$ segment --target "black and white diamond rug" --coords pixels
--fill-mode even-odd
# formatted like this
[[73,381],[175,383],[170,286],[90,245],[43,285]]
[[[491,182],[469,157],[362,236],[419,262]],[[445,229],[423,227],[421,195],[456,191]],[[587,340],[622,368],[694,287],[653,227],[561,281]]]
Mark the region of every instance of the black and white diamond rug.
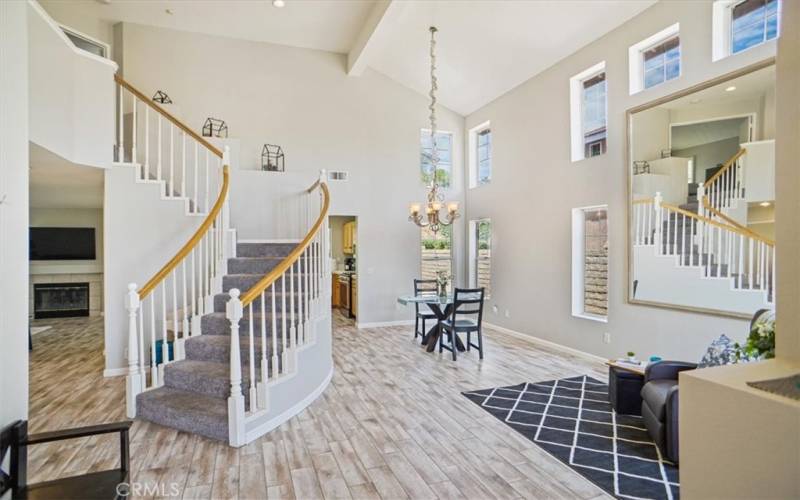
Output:
[[616,414],[608,401],[608,386],[586,375],[562,379],[466,392],[465,396],[616,498],[679,499],[678,469],[673,463],[665,459],[646,431],[641,417]]

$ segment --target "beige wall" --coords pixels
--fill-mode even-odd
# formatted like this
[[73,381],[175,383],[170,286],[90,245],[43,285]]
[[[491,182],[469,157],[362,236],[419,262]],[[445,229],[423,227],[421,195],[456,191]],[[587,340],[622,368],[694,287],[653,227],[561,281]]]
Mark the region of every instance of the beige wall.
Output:
[[[630,21],[467,117],[466,129],[491,119],[493,136],[493,169],[492,184],[467,191],[467,219],[491,217],[493,225],[493,292],[489,306],[495,304],[510,315],[489,313],[489,322],[601,356],[618,356],[629,350],[642,354],[689,360],[699,359],[712,339],[724,333],[740,341],[745,337],[748,323],[738,320],[626,303],[626,270],[627,184],[625,110],[773,56],[775,45],[774,41],[713,63],[711,59],[711,1],[665,1],[658,3]],[[571,249],[570,214],[573,207],[609,204],[609,315],[607,324],[571,317]],[[608,154],[574,163],[570,161],[569,78],[601,61],[606,61],[608,88]],[[678,21],[682,46],[682,77],[631,96],[628,92],[628,47]],[[603,332],[611,333],[611,344],[603,343]]]
[[800,212],[800,169],[797,162],[800,157],[800,97],[797,92],[800,87],[800,2],[784,2],[782,28],[779,46],[780,63],[777,69],[776,105],[776,215],[777,265],[780,271],[777,280],[777,312],[781,329],[776,331],[776,356],[800,364],[800,275],[800,224],[797,219]]

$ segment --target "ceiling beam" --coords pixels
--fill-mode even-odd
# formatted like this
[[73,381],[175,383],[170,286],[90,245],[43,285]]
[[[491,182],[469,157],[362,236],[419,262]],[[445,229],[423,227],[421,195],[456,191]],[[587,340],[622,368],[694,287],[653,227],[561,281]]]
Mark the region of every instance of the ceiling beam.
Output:
[[375,40],[381,30],[385,30],[391,19],[396,18],[400,10],[401,1],[397,0],[379,0],[375,4],[360,31],[347,57],[347,74],[350,76],[360,76],[367,67],[370,52],[374,50]]

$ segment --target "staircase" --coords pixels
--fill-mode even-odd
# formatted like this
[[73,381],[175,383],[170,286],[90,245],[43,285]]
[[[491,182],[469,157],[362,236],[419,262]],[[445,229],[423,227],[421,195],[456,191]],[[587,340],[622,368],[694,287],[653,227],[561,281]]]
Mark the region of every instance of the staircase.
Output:
[[[268,272],[275,268],[294,248],[294,244],[266,244],[238,243],[236,257],[228,260],[228,273],[222,279],[222,293],[214,295],[214,310],[201,317],[200,333],[186,339],[184,345],[185,359],[165,365],[163,386],[139,394],[136,399],[138,417],[158,424],[220,440],[228,441],[227,399],[230,393],[230,344],[231,328],[225,313],[225,309],[231,289],[248,289],[254,285]],[[285,352],[285,346],[281,337],[277,337],[277,345],[272,344],[272,314],[263,316],[259,313],[253,316],[254,330],[261,331],[262,322],[265,328],[267,345],[262,346],[260,336],[253,339],[255,369],[259,374],[262,368],[260,354],[263,348],[270,352]],[[243,384],[249,387],[250,381],[247,369],[249,361],[249,318],[243,318],[240,324],[240,338]],[[267,358],[265,368],[269,373],[282,371],[279,354],[277,367],[272,365],[272,358]],[[283,290],[278,286],[274,293],[279,297],[277,304],[284,304]],[[275,314],[276,325],[282,323],[284,312],[279,309]],[[250,404],[250,392],[244,392],[245,406]]]
[[748,315],[762,307],[774,308],[775,272],[774,242],[755,233],[725,213],[745,203],[740,160],[746,152],[743,148],[733,157],[710,179],[703,184],[698,184],[697,196],[689,196],[687,203],[677,206],[664,203],[659,192],[654,198],[635,200],[633,204],[633,225],[635,298],[645,301],[675,303],[706,310],[722,310]]
[[134,168],[135,185],[157,185],[159,198],[184,201],[189,224],[199,220],[198,228],[172,257],[164,256],[165,263],[141,288],[131,282],[125,294],[125,306],[128,313],[126,397],[127,415],[241,446],[270,431],[303,409],[325,389],[332,375],[329,248],[327,221],[330,200],[324,170],[308,189],[298,193],[290,205],[298,214],[286,214],[300,225],[293,233],[306,235],[298,243],[237,243],[230,219],[230,153],[215,147],[119,76],[115,76],[118,91],[116,168]]

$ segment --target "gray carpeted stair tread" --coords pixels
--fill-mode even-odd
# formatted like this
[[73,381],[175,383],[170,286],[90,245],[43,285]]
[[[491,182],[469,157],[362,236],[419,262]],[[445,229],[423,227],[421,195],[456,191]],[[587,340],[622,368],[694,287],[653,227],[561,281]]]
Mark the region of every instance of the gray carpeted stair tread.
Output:
[[[164,385],[176,389],[218,398],[227,398],[230,394],[230,373],[229,364],[216,362],[191,360],[186,359],[167,364],[164,369]],[[247,370],[242,370],[242,385],[246,388],[249,384],[249,374]]]
[[227,396],[223,398],[211,397],[192,392],[188,392],[168,387],[162,387],[141,393],[137,397],[137,417],[161,425],[219,440],[228,441],[228,433]]
[[[245,292],[260,281],[264,277],[266,273],[259,273],[257,274],[228,274],[223,276],[222,285],[223,292],[228,292],[234,288],[238,288],[241,292]],[[294,275],[295,282],[294,287],[295,292],[298,292],[300,286],[297,281],[300,278],[304,279],[305,274],[301,275],[295,272]],[[274,284],[275,290],[279,291],[283,290],[283,279],[277,279]],[[285,281],[287,291],[292,292],[292,285],[290,281],[291,275],[287,273]]]
[[[231,299],[228,293],[214,294],[213,302],[214,304],[214,312],[224,312],[226,309],[226,304]],[[281,291],[275,291],[275,311],[282,311],[283,307],[282,298],[285,294]],[[271,310],[272,300],[272,293],[269,288],[265,293],[266,300],[265,307],[268,314]],[[259,295],[252,303],[255,312],[260,310],[261,298]],[[286,312],[290,311],[291,300],[290,299],[291,294],[288,291],[285,295],[286,299]],[[297,311],[299,307],[299,294],[295,293],[295,310]],[[245,308],[245,315],[248,314],[246,306]],[[247,290],[241,290],[242,293]]]
[[[222,311],[207,314],[201,317],[201,330],[204,335],[217,335],[230,336],[230,322]],[[240,336],[244,336],[249,335],[249,330],[250,320],[249,313],[246,311],[239,323],[239,332]],[[253,325],[254,331],[260,335],[261,321],[260,307],[254,311],[253,318]],[[265,329],[271,336],[272,328],[272,315],[267,312],[266,317]],[[282,324],[283,314],[279,311],[275,315],[276,326],[280,332]],[[287,312],[287,325],[290,320],[290,316]],[[295,317],[296,321],[299,317],[296,313]],[[267,304],[268,309],[271,304]]]
[[[204,335],[193,337],[186,340],[185,344],[186,360],[201,361],[220,363],[227,365],[230,358],[230,337],[222,335]],[[249,336],[240,336],[240,354],[243,365],[249,364]],[[253,344],[256,364],[260,366],[260,361],[262,346],[260,333],[254,333],[254,340]],[[271,356],[272,342],[271,336],[267,336],[266,347],[268,356]],[[278,336],[278,350],[280,351],[282,343],[282,339]]]
[[295,247],[297,243],[237,243],[237,257],[252,257],[275,256],[286,257]]

